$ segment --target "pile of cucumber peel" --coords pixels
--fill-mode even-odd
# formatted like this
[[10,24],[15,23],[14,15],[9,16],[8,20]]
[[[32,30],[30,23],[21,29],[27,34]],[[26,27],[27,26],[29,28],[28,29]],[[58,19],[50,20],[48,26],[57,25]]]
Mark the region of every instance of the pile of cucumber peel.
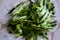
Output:
[[9,10],[9,15],[10,13],[12,17],[11,18],[9,21],[8,26],[9,29],[8,29],[10,33],[12,33],[16,35],[16,37],[23,36],[24,39],[25,37],[25,40],[33,40],[31,39],[36,40],[37,40],[37,38],[38,36],[43,38],[47,40],[48,40],[48,38],[47,34],[50,30],[54,28],[56,24],[56,21],[51,21],[51,17],[55,16],[54,15],[54,4],[49,1],[51,0],[37,0],[31,1],[33,0],[28,0],[29,2],[29,3],[25,1],[26,2],[22,2],[16,6],[10,11]]

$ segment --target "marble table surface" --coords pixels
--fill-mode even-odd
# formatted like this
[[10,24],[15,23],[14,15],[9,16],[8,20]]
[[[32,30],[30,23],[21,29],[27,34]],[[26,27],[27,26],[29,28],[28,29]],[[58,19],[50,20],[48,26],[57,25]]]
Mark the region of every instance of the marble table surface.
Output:
[[[9,34],[8,32],[5,24],[6,24],[8,19],[10,18],[8,14],[6,17],[6,15],[8,12],[10,10],[16,5],[23,1],[26,1],[24,0],[0,0],[0,40],[25,40],[21,37],[23,36],[21,36],[17,38],[15,38],[13,34]],[[52,0],[53,4],[54,2],[55,8],[55,15],[57,17],[52,20],[57,20],[57,25],[52,31],[48,33],[49,40],[60,40],[60,0]],[[38,40],[44,40],[42,38],[38,37]]]

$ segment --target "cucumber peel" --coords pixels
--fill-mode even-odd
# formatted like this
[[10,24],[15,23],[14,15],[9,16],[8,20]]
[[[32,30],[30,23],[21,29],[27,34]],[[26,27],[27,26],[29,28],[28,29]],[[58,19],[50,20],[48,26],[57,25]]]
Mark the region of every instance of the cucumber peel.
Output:
[[48,32],[52,29],[53,29],[56,24],[56,21],[52,22],[54,21],[51,21],[51,18],[54,14],[54,7],[53,3],[50,3],[50,0],[37,0],[39,1],[35,0],[34,1],[33,3],[31,0],[28,1],[31,3],[27,4],[26,2],[22,2],[11,10],[10,12],[9,10],[9,14],[13,15],[12,16],[8,24],[9,28],[8,26],[9,30],[8,28],[9,32],[10,32],[16,35],[16,37],[20,36],[24,36],[22,37],[26,39],[24,40],[32,40],[33,37],[33,40],[37,40],[37,36],[39,36],[46,39],[47,40],[48,40],[47,33]]

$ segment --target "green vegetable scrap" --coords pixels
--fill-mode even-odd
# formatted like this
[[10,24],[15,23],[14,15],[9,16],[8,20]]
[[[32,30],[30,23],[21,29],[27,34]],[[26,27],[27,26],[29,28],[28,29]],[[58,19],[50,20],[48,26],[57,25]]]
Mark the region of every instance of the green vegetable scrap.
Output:
[[21,36],[22,36],[26,39],[24,40],[31,40],[33,37],[33,40],[37,40],[37,36],[39,36],[48,40],[47,33],[48,32],[54,27],[55,27],[56,23],[56,21],[51,21],[51,18],[54,14],[54,7],[53,3],[50,2],[50,0],[37,0],[39,1],[35,0],[34,1],[34,2],[30,0],[29,0],[29,4],[26,3],[28,2],[22,2],[11,10],[9,13],[11,13],[12,17],[9,22],[8,27],[9,25],[9,32],[10,32],[16,35],[16,37]]

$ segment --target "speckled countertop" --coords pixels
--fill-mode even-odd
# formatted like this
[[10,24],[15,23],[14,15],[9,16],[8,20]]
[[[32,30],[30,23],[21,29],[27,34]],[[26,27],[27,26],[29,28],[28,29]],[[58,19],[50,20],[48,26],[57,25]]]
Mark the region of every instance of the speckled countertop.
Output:
[[[6,15],[10,9],[11,9],[16,5],[23,1],[26,1],[24,0],[0,0],[0,40],[23,40],[22,37],[15,38],[13,34],[9,34],[7,30],[6,25],[3,24],[6,24],[8,19],[10,18],[8,14],[6,17]],[[49,40],[56,40],[60,40],[60,0],[52,0],[52,1],[55,5],[55,14],[56,18],[53,19],[56,20],[57,20],[57,26],[49,33],[48,34]],[[38,40],[41,40],[43,39],[40,39],[38,36]],[[52,38],[53,36],[53,39]]]

